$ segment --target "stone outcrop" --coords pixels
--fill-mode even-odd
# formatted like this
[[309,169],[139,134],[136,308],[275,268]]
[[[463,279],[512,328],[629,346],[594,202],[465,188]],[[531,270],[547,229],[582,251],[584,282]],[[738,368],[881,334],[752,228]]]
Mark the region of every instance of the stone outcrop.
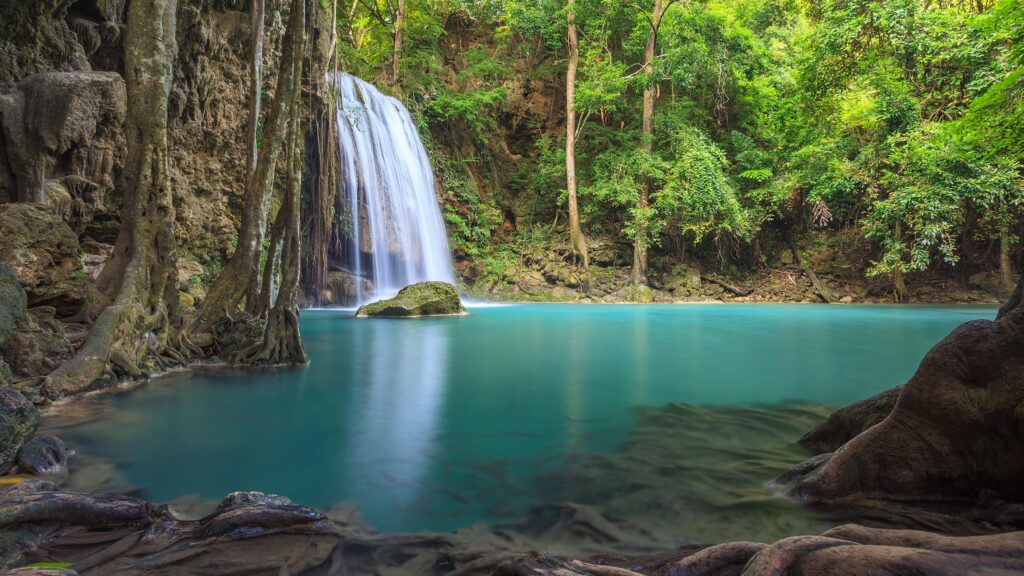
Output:
[[86,222],[96,213],[106,210],[106,198],[114,189],[115,171],[123,165],[124,150],[122,128],[126,111],[126,91],[121,75],[113,72],[73,71],[34,74],[19,82],[11,92],[0,96],[0,115],[3,137],[0,149],[6,159],[6,174],[0,177],[0,200],[42,204],[73,222]]
[[17,454],[20,447],[33,436],[38,425],[38,412],[35,407],[21,392],[8,388],[0,388],[0,473],[7,470],[15,463]]
[[357,317],[411,317],[457,315],[463,315],[467,313],[454,286],[443,282],[425,282],[404,287],[393,299],[383,300],[362,306],[357,312]]
[[78,238],[66,223],[38,205],[20,203],[0,204],[0,260],[11,265],[27,294],[27,307],[52,306],[60,318],[71,316],[78,312],[89,297],[91,285],[81,265]]

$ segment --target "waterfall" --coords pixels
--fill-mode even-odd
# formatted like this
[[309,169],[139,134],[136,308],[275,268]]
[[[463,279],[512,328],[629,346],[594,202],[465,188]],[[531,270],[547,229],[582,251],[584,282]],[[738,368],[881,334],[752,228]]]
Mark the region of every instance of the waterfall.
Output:
[[372,283],[369,293],[360,280],[356,282],[356,303],[392,296],[405,285],[431,280],[455,283],[445,227],[436,196],[434,176],[425,150],[408,110],[396,99],[384,95],[371,84],[348,74],[340,74],[335,78],[340,166],[339,218],[346,241],[344,263],[349,272]]

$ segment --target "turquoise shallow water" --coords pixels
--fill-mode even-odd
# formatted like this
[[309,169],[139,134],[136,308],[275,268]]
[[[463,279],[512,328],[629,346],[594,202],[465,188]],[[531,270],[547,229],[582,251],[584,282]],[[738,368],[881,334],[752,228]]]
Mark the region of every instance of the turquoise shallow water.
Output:
[[[61,432],[82,454],[116,463],[122,476],[154,501],[170,501],[188,494],[214,500],[235,489],[274,492],[317,507],[354,505],[369,524],[383,531],[450,530],[481,522],[505,522],[522,518],[530,506],[550,502],[584,502],[618,516],[643,518],[660,498],[684,497],[674,511],[724,518],[733,498],[769,496],[763,482],[804,456],[786,445],[826,410],[792,412],[794,405],[841,406],[906,381],[925,352],[954,327],[971,319],[995,317],[994,308],[731,305],[638,306],[520,305],[473,309],[470,317],[407,320],[355,319],[340,311],[304,312],[303,333],[312,362],[307,370],[248,373],[209,372],[169,377],[111,399],[107,415]],[[672,402],[699,406],[702,411],[651,412]],[[687,445],[666,444],[647,451],[660,437],[686,439]],[[631,483],[632,467],[646,467],[645,483]],[[730,470],[728,479],[710,481],[708,471]],[[773,525],[770,534],[799,530],[801,526]],[[687,467],[673,468],[649,463],[686,461]],[[768,466],[759,455],[778,450]],[[726,528],[721,537],[748,535]]]

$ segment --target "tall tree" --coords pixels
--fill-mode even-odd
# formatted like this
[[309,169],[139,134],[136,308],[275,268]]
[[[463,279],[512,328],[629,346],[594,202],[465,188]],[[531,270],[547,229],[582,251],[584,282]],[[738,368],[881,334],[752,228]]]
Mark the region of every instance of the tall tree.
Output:
[[[280,268],[281,283],[276,300],[269,312],[262,340],[240,355],[239,359],[249,364],[302,365],[309,362],[300,337],[298,300],[301,252],[301,184],[302,176],[301,133],[302,57],[305,43],[304,24],[293,38],[296,56],[291,63],[293,68],[288,139],[286,149],[286,158],[288,163],[287,182],[282,204],[274,226],[276,230],[279,223],[283,226],[283,240],[281,249]],[[298,0],[292,10],[301,10],[297,17],[304,21],[305,0]],[[272,254],[265,263],[269,270],[273,270],[274,260]],[[276,244],[276,235],[272,244]]]
[[395,19],[394,38],[392,57],[391,83],[395,93],[400,93],[401,89],[400,77],[400,72],[403,43],[403,38],[406,15],[406,0],[398,0]]
[[84,391],[104,374],[141,376],[140,364],[151,361],[159,363],[162,355],[177,356],[168,343],[168,337],[179,317],[175,268],[176,246],[173,228],[175,209],[168,173],[168,102],[177,50],[176,37],[176,0],[133,0],[129,5],[125,40],[125,74],[128,100],[125,132],[128,155],[124,170],[125,192],[121,214],[121,226],[112,257],[97,282],[97,288],[110,302],[97,317],[87,339],[74,358],[49,375],[42,388],[49,397],[58,397]]
[[257,164],[252,185],[247,191],[235,251],[209,292],[201,307],[192,330],[210,330],[237,310],[243,301],[257,298],[252,288],[260,285],[256,280],[261,252],[266,231],[277,162],[283,143],[288,132],[296,75],[301,75],[301,65],[303,54],[303,43],[300,37],[304,34],[305,0],[292,0],[287,28],[282,39],[283,47],[273,102],[263,131]]
[[[253,186],[258,159],[258,131],[261,112],[262,96],[262,62],[264,43],[264,26],[265,0],[252,0],[251,9],[251,30],[250,63],[251,73],[248,98],[249,106],[246,132],[247,158],[245,188],[247,198]],[[259,287],[254,285],[258,278],[258,260],[253,261],[254,268],[249,287],[250,293],[259,292]],[[259,303],[259,298],[248,298],[247,303],[247,309],[251,312],[255,311]]]
[[[643,59],[642,71],[648,78],[642,96],[642,123],[641,138],[644,151],[648,154],[654,154],[654,119],[658,85],[653,76],[653,64],[656,54],[658,32],[665,13],[676,0],[655,0],[649,23],[648,38]],[[646,183],[640,188],[637,204],[637,230],[634,242],[634,258],[632,274],[634,284],[638,286],[647,286],[649,233],[645,228],[645,219],[643,215],[649,208],[650,194],[655,184],[648,177]]]
[[582,258],[584,269],[588,269],[589,263],[586,241],[580,226],[577,195],[576,150],[577,128],[575,102],[576,79],[579,60],[579,45],[576,26],[576,18],[574,0],[567,0],[567,17],[568,29],[567,33],[568,65],[566,81],[566,151],[565,156],[569,222],[571,250]]

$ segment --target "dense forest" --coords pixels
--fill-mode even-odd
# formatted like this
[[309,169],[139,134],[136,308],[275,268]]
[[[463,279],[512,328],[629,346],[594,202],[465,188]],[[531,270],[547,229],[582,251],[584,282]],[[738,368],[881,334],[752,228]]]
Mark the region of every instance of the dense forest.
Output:
[[813,268],[823,260],[835,261],[835,275],[866,279],[878,299],[903,301],[910,276],[927,285],[929,271],[958,278],[961,285],[977,272],[993,271],[992,292],[1012,290],[1024,199],[1020,180],[1021,38],[1024,9],[1019,2],[890,0],[804,2],[799,0],[687,1],[529,1],[355,0],[325,7],[337,16],[339,66],[384,87],[412,108],[428,143],[443,195],[445,215],[463,275],[483,293],[523,281],[537,247],[569,248],[579,266],[600,265],[588,274],[544,270],[546,276],[574,287],[601,275],[608,264],[629,268],[630,283],[665,288],[691,264],[740,279],[754,270],[793,264]]
[[[413,574],[622,576],[1024,574],[1024,131],[1024,0],[0,0],[0,576],[147,574]],[[942,306],[797,306],[807,303],[938,303]],[[694,306],[581,306],[567,304],[702,303]],[[566,304],[508,306],[481,300]],[[787,305],[712,306],[728,301]]]

